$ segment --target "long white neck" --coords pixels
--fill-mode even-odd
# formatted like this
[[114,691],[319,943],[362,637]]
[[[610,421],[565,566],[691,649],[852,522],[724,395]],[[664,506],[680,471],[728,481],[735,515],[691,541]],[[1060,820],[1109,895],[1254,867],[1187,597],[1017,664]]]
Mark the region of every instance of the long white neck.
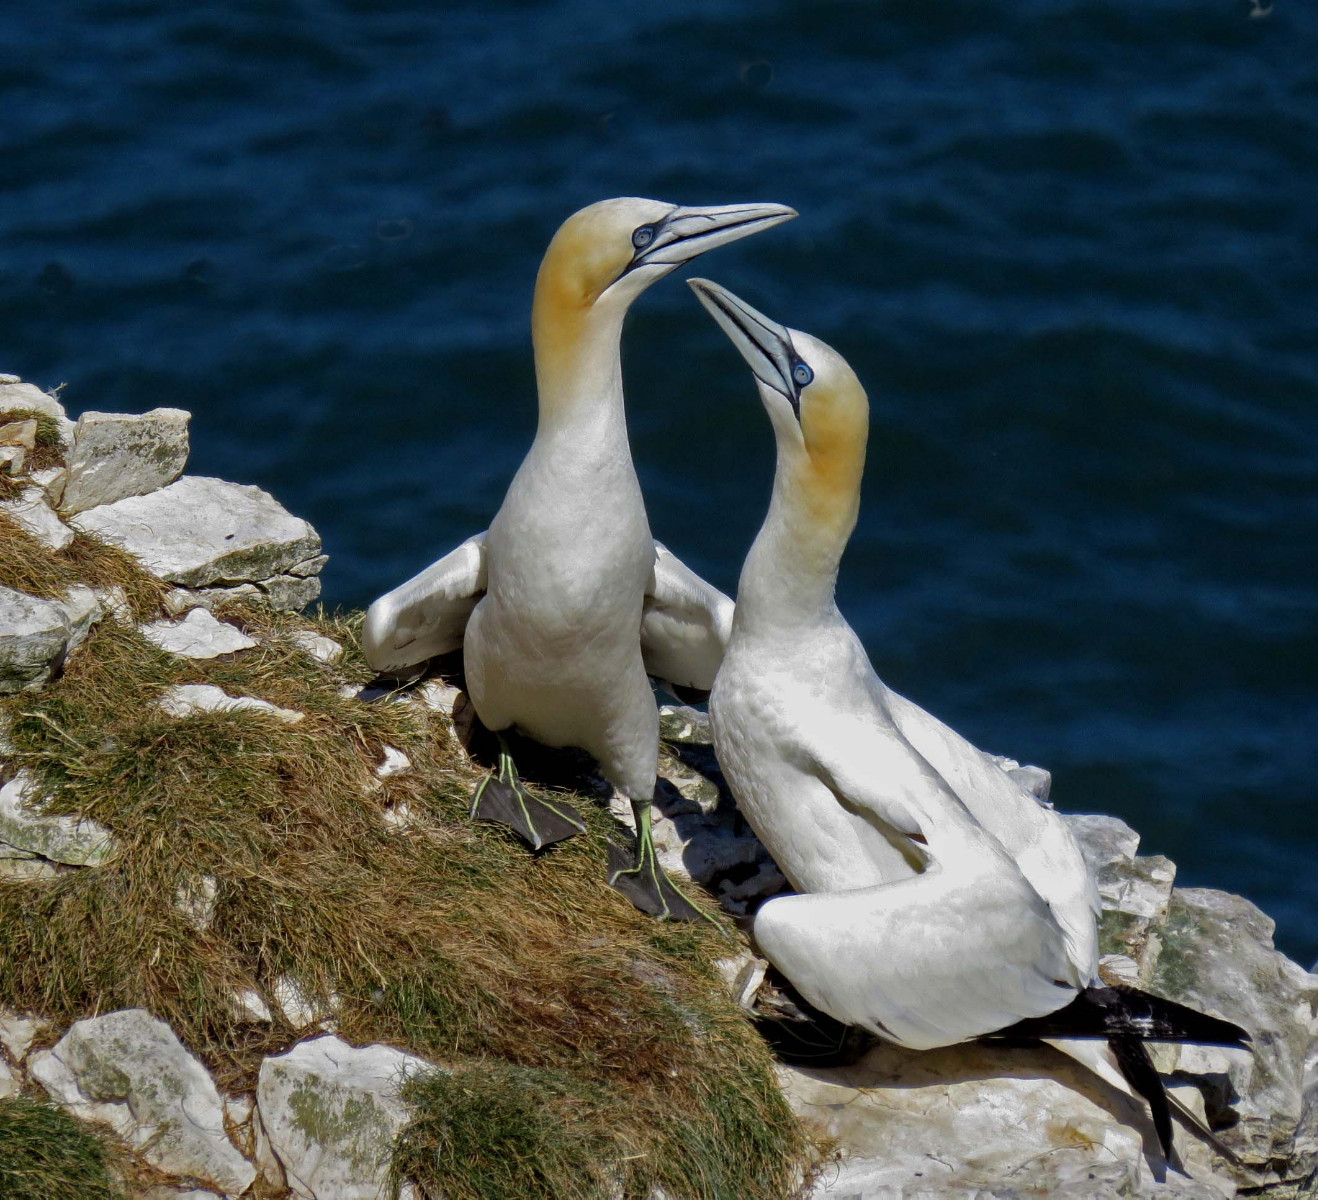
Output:
[[579,455],[622,452],[628,454],[620,352],[622,325],[625,312],[594,307],[567,311],[538,294],[532,316],[539,409],[536,445],[551,446],[568,441]]
[[834,596],[839,564],[858,515],[858,492],[837,494],[837,489],[821,485],[820,473],[801,448],[780,446],[772,496],[766,518],[749,553],[740,578],[735,619],[748,631],[763,631],[772,635],[784,629],[815,625],[838,619]]

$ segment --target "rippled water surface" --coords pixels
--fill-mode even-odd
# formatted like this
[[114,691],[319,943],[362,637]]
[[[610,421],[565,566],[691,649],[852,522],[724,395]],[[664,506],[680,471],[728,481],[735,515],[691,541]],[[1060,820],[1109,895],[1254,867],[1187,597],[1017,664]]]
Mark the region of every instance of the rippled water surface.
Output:
[[[1180,882],[1243,891],[1279,920],[1278,942],[1307,966],[1318,953],[1318,361],[1318,11],[1302,0],[1277,0],[1265,18],[1230,0],[1044,0],[869,3],[712,1],[423,4],[417,0],[70,0],[0,8],[0,367],[65,391],[70,407],[136,411],[166,403],[194,411],[192,471],[263,484],[325,535],[327,602],[362,605],[489,520],[534,428],[528,311],[537,258],[559,221],[584,202],[628,192],[688,203],[773,199],[799,207],[800,220],[702,259],[699,270],[844,351],[868,387],[874,411],[864,510],[840,583],[841,601],[886,679],[986,747],[1052,767],[1060,807],[1120,813],[1181,866]],[[766,501],[773,442],[742,362],[675,278],[643,297],[626,330],[625,366],[633,444],[657,535],[729,592]]]

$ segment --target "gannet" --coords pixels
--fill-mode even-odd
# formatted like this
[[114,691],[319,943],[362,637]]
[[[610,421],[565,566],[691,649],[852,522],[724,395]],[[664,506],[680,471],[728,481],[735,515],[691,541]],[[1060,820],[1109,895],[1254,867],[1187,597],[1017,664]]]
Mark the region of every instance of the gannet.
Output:
[[[709,690],[730,629],[732,602],[653,539],[632,460],[625,421],[620,354],[622,323],[631,304],[647,287],[701,253],[794,218],[795,210],[773,203],[690,208],[636,197],[594,203],[565,220],[548,247],[537,276],[531,319],[540,417],[535,438],[490,526],[369,607],[363,633],[363,651],[374,670],[396,673],[462,646],[468,690],[482,724],[498,735],[514,727],[542,744],[583,748],[597,759],[606,778],[630,798],[638,830],[634,858],[612,853],[609,880],[644,912],[690,920],[701,915],[670,882],[658,864],[651,831],[651,807],[657,771],[658,713],[647,674],[673,685]],[[537,849],[585,829],[579,815],[566,803],[535,800],[522,786],[502,735],[498,770],[479,785],[471,815],[508,824]]]
[[777,437],[777,465],[769,510],[741,572],[731,636],[708,704],[716,753],[739,808],[798,893],[765,902],[753,920],[754,941],[810,1004],[833,1018],[909,1048],[928,1049],[1008,1030],[1050,1041],[1131,1095],[1133,1086],[1150,1101],[1165,1153],[1171,1154],[1166,1101],[1139,1037],[1239,1043],[1248,1036],[1235,1026],[1139,992],[1103,987],[1098,975],[1098,892],[1078,845],[1060,816],[1021,786],[993,759],[881,681],[833,597],[840,559],[856,523],[868,428],[868,398],[847,362],[824,342],[778,324],[716,284],[695,278],[689,284],[748,362]]

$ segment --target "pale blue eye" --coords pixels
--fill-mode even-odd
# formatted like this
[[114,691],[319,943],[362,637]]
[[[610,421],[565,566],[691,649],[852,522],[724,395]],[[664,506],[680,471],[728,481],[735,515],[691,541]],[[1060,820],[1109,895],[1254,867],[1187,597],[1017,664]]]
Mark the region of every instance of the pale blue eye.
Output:
[[802,361],[793,368],[792,375],[794,381],[799,387],[804,387],[810,384],[814,378],[814,374],[811,368]]
[[652,225],[643,225],[635,230],[632,236],[632,240],[633,244],[636,249],[643,249],[651,243],[655,235],[655,231]]

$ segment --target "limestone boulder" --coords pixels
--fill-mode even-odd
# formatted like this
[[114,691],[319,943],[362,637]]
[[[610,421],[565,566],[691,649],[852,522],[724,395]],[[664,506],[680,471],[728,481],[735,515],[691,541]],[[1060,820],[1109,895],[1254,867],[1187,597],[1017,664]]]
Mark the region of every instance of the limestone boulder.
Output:
[[0,1101],[16,1095],[21,1091],[21,1082],[16,1072],[7,1063],[4,1058],[0,1056]]
[[224,1111],[220,1095],[205,1068],[186,1049],[168,1026],[143,1009],[128,1009],[76,1022],[53,1049],[33,1054],[27,1070],[54,1099],[82,1119],[106,1122],[160,1171],[196,1182],[227,1196],[238,1196],[252,1184],[257,1171],[231,1143],[225,1130]]
[[0,788],[0,857],[31,858],[72,866],[89,867],[101,865],[113,856],[115,846],[110,832],[95,821],[78,817],[47,815],[32,803],[39,794],[33,779],[24,771],[20,771]]
[[67,472],[59,501],[61,509],[69,515],[134,496],[144,495],[170,484],[182,473],[189,453],[188,426],[191,414],[177,408],[158,408],[141,415],[85,412],[76,421],[66,459]]
[[159,579],[193,589],[271,580],[320,555],[321,539],[309,523],[291,514],[263,489],[205,477],[186,476],[149,495],[131,497],[83,511],[73,518],[73,524],[131,552]]
[[[256,1099],[261,1133],[268,1155],[277,1161],[293,1194],[306,1200],[377,1200],[383,1193],[393,1141],[405,1125],[409,1115],[399,1093],[405,1078],[434,1068],[423,1060],[382,1044],[356,1048],[334,1036],[322,1036],[299,1044],[286,1054],[266,1059],[261,1065]],[[267,1179],[275,1172],[266,1167]]]

